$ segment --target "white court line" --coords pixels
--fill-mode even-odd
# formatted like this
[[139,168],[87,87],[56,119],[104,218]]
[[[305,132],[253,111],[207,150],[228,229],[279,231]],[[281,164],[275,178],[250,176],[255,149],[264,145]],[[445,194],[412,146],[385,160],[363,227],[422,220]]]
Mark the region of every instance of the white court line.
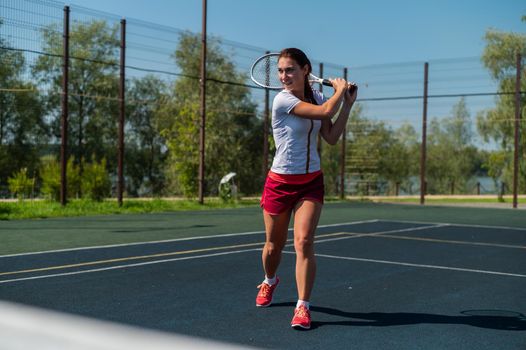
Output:
[[52,274],[37,276],[28,277],[5,280],[0,281],[0,284],[22,281],[41,279],[48,278],[65,276],[82,274],[96,272],[129,268],[130,267],[136,267],[155,264],[186,260],[219,256],[235,254],[248,252],[253,251],[260,251],[260,248],[252,248],[250,249],[242,250],[225,252],[201,255],[160,260],[129,264],[113,266],[109,267],[94,269],[62,273]]
[[451,226],[466,227],[480,228],[497,229],[509,230],[526,231],[526,228],[513,227],[503,226],[479,225],[471,224],[463,224],[451,223],[429,222],[414,221],[394,220],[384,220],[380,219],[376,221],[382,222],[386,222],[399,223],[422,224],[443,224]]
[[[486,274],[503,276],[514,277],[526,278],[526,275],[493,271],[482,270],[452,267],[434,265],[420,264],[401,262],[392,261],[361,258],[349,257],[336,256],[323,254],[316,254],[317,257],[322,257],[334,259],[345,260],[357,261],[377,263],[394,265],[415,267],[433,269],[438,269],[445,270],[466,272]],[[296,254],[293,252],[283,251],[284,253],[291,254]]]
[[[36,273],[46,271],[67,269],[74,268],[80,268],[88,266],[93,266],[99,264],[105,264],[118,262],[122,265],[113,265],[116,266],[136,266],[135,264],[131,263],[122,264],[124,261],[128,261],[142,259],[154,259],[159,257],[163,257],[184,254],[188,254],[201,253],[205,251],[214,251],[222,249],[229,249],[253,246],[263,246],[265,242],[258,242],[256,243],[252,243],[229,246],[216,247],[193,250],[181,251],[129,257],[95,261],[73,264],[54,266],[24,270],[4,272],[0,272],[0,276],[3,276],[21,274]],[[74,272],[82,271],[93,272],[105,270],[100,268],[99,269],[81,270],[75,271],[71,273],[62,273],[43,275],[39,275],[45,277],[51,277],[71,274],[75,274]],[[323,237],[326,237],[338,235],[348,235],[344,232],[339,233],[334,233],[324,234]],[[163,260],[150,260],[149,262],[154,263],[157,261],[161,262],[174,261],[165,259]],[[25,280],[21,277],[16,279],[11,279],[8,281],[19,280]],[[197,255],[195,257],[206,257],[210,255]],[[263,250],[260,248],[249,248],[253,250]],[[31,280],[36,278],[27,277]],[[239,250],[234,252],[240,252]]]
[[[83,273],[96,272],[114,269],[120,269],[128,267],[132,267],[160,263],[183,260],[222,255],[226,255],[232,253],[238,253],[252,251],[261,251],[261,248],[250,248],[252,249],[234,251],[230,252],[211,254],[201,255],[189,257],[159,260],[140,263],[120,265],[104,268],[93,269],[71,272],[45,275],[22,278],[12,279],[0,281],[0,284],[4,283],[29,280],[71,275]],[[318,243],[328,242],[345,239],[356,238],[367,236],[381,235],[381,234],[401,232],[412,231],[445,226],[443,225],[436,225],[434,226],[419,227],[413,228],[401,229],[377,232],[360,234],[349,234],[345,233],[346,237],[323,239],[315,241]],[[293,243],[288,243],[287,247],[293,246]],[[329,226],[338,226],[336,224]],[[343,226],[345,224],[339,224]]]
[[409,236],[389,235],[385,234],[380,236],[375,237],[382,238],[418,241],[440,243],[466,245],[481,246],[497,248],[523,249],[526,249],[526,246],[521,245],[501,244],[497,243],[477,242],[464,241],[452,240],[448,240],[428,238],[422,237]]
[[343,237],[321,240],[315,242],[325,242],[338,240],[354,238],[369,237],[373,237],[380,236],[386,234],[398,233],[403,232],[410,232],[423,230],[449,226],[446,224],[437,224],[430,226],[416,227],[400,229],[384,231],[368,233],[347,233],[348,237]]
[[[171,239],[152,241],[148,241],[127,243],[107,245],[72,248],[42,251],[1,255],[0,258],[34,255],[52,253],[69,252],[73,251],[90,250],[132,246],[174,242],[206,239],[241,236],[245,235],[264,234],[266,231],[250,231],[246,232],[223,234],[206,236],[190,237]],[[334,224],[320,225],[316,228],[322,228],[343,226],[377,222],[377,218],[372,220],[368,220]],[[294,229],[290,229],[288,231],[290,232]]]
[[[226,252],[185,257],[152,261],[114,266],[103,268],[93,269],[78,271],[21,278],[0,281],[0,284],[21,281],[65,276],[119,269],[169,262],[186,260],[210,257],[255,251],[261,251],[261,248],[253,248],[249,249]],[[346,233],[347,236],[343,237],[323,239],[317,240],[316,243],[330,242],[340,240],[372,236],[376,236],[384,234],[421,230],[448,226],[448,224],[438,224],[433,226],[417,227],[369,233]],[[443,267],[428,265],[421,265],[406,263],[390,262],[379,260],[355,258],[350,258],[340,257],[318,254],[316,256],[329,257],[350,260],[357,260],[375,262],[380,262],[400,265],[447,269],[474,272],[480,272],[484,270],[475,270]],[[490,274],[506,275],[520,277],[526,277],[526,275],[509,274],[489,271],[484,272]],[[335,224],[326,226],[341,226],[350,224]],[[292,254],[295,252],[289,252],[284,250],[283,253]],[[293,243],[288,243],[287,247],[293,246]],[[232,236],[237,234],[228,234]],[[204,238],[210,237],[206,235]]]

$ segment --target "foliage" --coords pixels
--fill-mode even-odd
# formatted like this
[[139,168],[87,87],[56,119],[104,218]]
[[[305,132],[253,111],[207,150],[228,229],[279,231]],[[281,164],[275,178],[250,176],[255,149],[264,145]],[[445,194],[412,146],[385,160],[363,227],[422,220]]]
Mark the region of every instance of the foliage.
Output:
[[[341,140],[335,145],[330,145],[326,143],[323,143],[322,146],[320,158],[321,162],[321,168],[323,169],[325,189],[325,193],[329,195],[335,195],[339,194],[340,190],[340,174],[341,152]],[[322,139],[319,141],[323,142]]]
[[125,141],[125,159],[126,189],[129,196],[157,196],[163,194],[166,182],[165,165],[167,158],[166,144],[159,131],[159,101],[163,101],[168,93],[167,84],[154,75],[147,75],[139,79],[132,79],[131,87],[127,93],[127,110]]
[[[241,190],[245,193],[254,193],[261,189],[262,174],[254,176],[254,169],[261,169],[261,147],[262,141],[261,122],[256,115],[256,106],[250,99],[250,90],[241,84],[246,80],[246,74],[237,71],[227,52],[223,52],[220,47],[220,39],[210,38],[207,45],[207,78],[208,76],[206,103],[205,188],[206,194],[214,194],[221,178],[224,174],[232,171],[238,174]],[[198,76],[200,71],[200,37],[191,33],[183,33],[180,38],[179,45],[173,55],[183,75],[174,83],[171,96],[166,100],[161,110],[161,133],[169,150],[169,168],[167,172],[175,191],[191,197],[197,194],[198,185],[200,105]],[[239,84],[227,84],[220,82],[227,80]]]
[[[198,186],[200,105],[199,80],[201,43],[198,35],[183,32],[173,56],[181,74],[174,82],[168,83],[157,76],[147,75],[127,81],[125,159],[126,193],[131,196],[183,194],[192,197],[196,195]],[[42,30],[42,52],[30,68],[23,50],[16,49],[5,37],[0,38],[0,86],[7,88],[0,95],[0,186],[4,187],[11,175],[11,183],[21,184],[30,180],[27,174],[35,174],[35,190],[56,201],[60,195],[60,167],[54,156],[41,157],[46,154],[57,155],[60,132],[62,77],[62,24],[55,24]],[[526,91],[526,35],[522,33],[505,33],[490,29],[485,35],[486,45],[482,60],[498,87],[495,107],[476,114],[477,131],[492,149],[484,151],[474,148],[472,124],[465,99],[461,99],[448,116],[432,119],[429,125],[427,175],[430,193],[469,192],[473,175],[487,172],[497,185],[504,182],[510,188],[513,177],[516,53],[522,53],[521,91]],[[104,21],[72,22],[70,47],[69,127],[68,194],[69,199],[87,197],[99,200],[111,193],[111,178],[115,175],[118,103],[118,28]],[[240,189],[245,194],[259,193],[262,183],[262,118],[258,116],[248,88],[244,84],[247,75],[237,70],[232,60],[233,52],[226,51],[219,38],[210,38],[208,43],[205,195],[221,195],[217,185],[223,175],[232,171],[237,172]],[[390,191],[399,183],[405,193],[413,193],[419,169],[420,141],[414,128],[407,124],[397,128],[368,119],[360,105],[356,103],[347,127],[346,164],[347,181],[358,185],[349,189],[361,194]],[[323,145],[321,158],[328,195],[339,193],[340,149],[339,145],[331,147]],[[526,117],[522,109],[519,190],[526,188]],[[526,94],[521,94],[521,106],[526,105]],[[270,136],[271,155],[274,141]],[[18,195],[27,196],[27,192],[19,191]],[[368,189],[367,182],[376,184]],[[20,169],[26,169],[26,179]]]
[[95,201],[101,201],[105,198],[109,197],[111,193],[111,183],[110,178],[106,170],[106,161],[107,160],[103,159],[99,162],[92,162],[87,164],[81,179],[82,180],[85,197]]
[[[93,154],[99,159],[104,157],[116,163],[116,145],[118,105],[116,98],[118,89],[117,62],[119,43],[117,38],[118,26],[110,27],[104,20],[87,22],[74,22],[70,31],[70,51],[71,63],[69,69],[69,152],[74,158],[81,176],[84,170],[83,162],[86,157]],[[62,54],[63,38],[58,23],[44,28],[42,32],[43,41],[41,49],[50,55],[40,55],[33,68],[33,73],[39,83],[48,87],[45,98],[47,110],[52,119],[53,132],[55,137],[60,138],[60,129],[62,78]],[[80,187],[73,192],[82,194],[82,188]]]
[[[488,160],[485,165],[490,171],[495,182],[499,179],[510,186],[513,180],[513,160],[512,155],[514,151],[515,107],[516,60],[516,56],[519,52],[522,56],[521,67],[521,91],[526,91],[526,34],[501,32],[491,29],[485,35],[486,45],[482,58],[484,64],[498,85],[499,92],[504,93],[496,97],[496,107],[477,114],[477,129],[486,142],[493,142],[500,148]],[[521,137],[519,146],[522,151],[519,174],[519,188],[526,189],[526,137]],[[522,112],[520,128],[526,130],[524,107]],[[521,107],[526,104],[526,95],[521,93],[520,102]],[[521,19],[526,22],[525,15]]]
[[84,216],[125,214],[140,213],[154,213],[174,211],[205,210],[250,207],[257,206],[258,200],[254,199],[246,199],[234,201],[223,202],[222,200],[211,198],[206,201],[204,205],[200,204],[194,200],[184,200],[180,199],[168,200],[159,199],[147,200],[140,200],[126,199],[121,207],[115,200],[106,200],[98,202],[88,199],[73,199],[69,201],[67,206],[63,206],[54,201],[38,200],[18,202],[16,203],[4,202],[0,202],[0,220],[16,220],[21,219]]
[[236,185],[230,182],[226,182],[219,185],[218,190],[218,195],[220,199],[224,202],[228,202],[237,199],[237,198],[236,192],[237,193]]
[[464,98],[461,98],[458,103],[454,105],[450,117],[446,117],[439,120],[436,118],[432,119],[429,128],[427,155],[426,177],[428,184],[427,190],[430,194],[439,193],[449,193],[468,192],[468,183],[475,169],[475,161],[478,157],[477,151],[473,144],[473,132],[471,128],[471,118]]
[[[99,162],[89,162],[85,164],[84,173],[80,175],[79,167],[71,156],[67,163],[67,189],[68,199],[85,197],[95,201],[100,201],[110,196],[111,188],[111,181],[108,173],[106,169],[106,160],[103,159]],[[42,180],[41,192],[46,198],[56,201],[60,201],[61,181],[61,169],[60,164],[53,155],[42,157],[41,161],[40,176]],[[76,192],[76,189],[83,187],[83,193]]]
[[4,185],[9,176],[20,169],[27,168],[29,173],[34,172],[38,161],[39,147],[48,141],[48,127],[44,119],[42,108],[41,97],[34,84],[24,80],[24,74],[27,68],[27,63],[22,52],[13,49],[11,44],[4,38],[0,36],[0,86],[8,90],[0,92],[0,185]]
[[[418,150],[415,131],[408,125],[404,125],[396,131],[387,127],[384,123],[372,121],[363,116],[363,108],[358,104],[353,107],[347,127],[348,134],[347,138],[348,142],[346,149],[346,173],[351,182],[355,183],[355,189],[350,191],[362,195],[380,191],[384,192],[395,187],[397,183],[405,182],[412,175],[417,174],[415,159],[415,154]],[[409,188],[410,184],[403,184]]]
[[[40,177],[42,182],[41,189],[41,193],[47,198],[51,200],[60,201],[61,185],[61,167],[54,155],[49,155],[41,158]],[[76,191],[80,186],[81,179],[80,181],[79,169],[71,156],[67,162],[66,169],[67,179],[66,183],[67,189],[67,194],[68,198],[76,198],[80,194]]]
[[28,172],[27,168],[23,168],[14,173],[12,177],[8,178],[9,190],[14,195],[20,200],[31,197],[32,193],[33,193],[35,180],[34,178],[29,178],[27,172]]

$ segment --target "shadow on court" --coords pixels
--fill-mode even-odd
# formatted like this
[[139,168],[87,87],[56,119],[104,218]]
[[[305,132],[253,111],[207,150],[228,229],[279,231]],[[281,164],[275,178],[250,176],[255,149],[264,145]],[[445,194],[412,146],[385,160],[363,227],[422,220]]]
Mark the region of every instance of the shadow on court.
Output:
[[[310,310],[314,313],[325,314],[344,318],[344,320],[338,321],[313,321],[311,329],[314,329],[325,326],[356,326],[379,327],[399,326],[421,324],[435,324],[464,325],[495,330],[522,331],[526,331],[526,318],[522,313],[504,310],[472,310],[459,312],[462,316],[439,315],[435,314],[398,312],[394,313],[373,312],[367,313],[349,312],[333,308],[318,306],[312,306]],[[295,306],[294,302],[275,303],[270,307],[286,307],[291,308]],[[506,314],[514,314],[517,316],[502,316],[494,315],[499,313]],[[479,315],[465,315],[472,312],[479,313]],[[493,315],[484,315],[485,311]]]

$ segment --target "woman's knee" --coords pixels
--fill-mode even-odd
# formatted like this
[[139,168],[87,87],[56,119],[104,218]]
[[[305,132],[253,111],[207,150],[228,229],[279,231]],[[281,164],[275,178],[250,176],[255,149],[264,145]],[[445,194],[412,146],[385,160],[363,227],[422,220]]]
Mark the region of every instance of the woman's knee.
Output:
[[282,251],[285,245],[277,242],[269,241],[268,240],[265,244],[265,248],[266,254],[272,256],[281,254]]
[[313,235],[300,235],[294,238],[294,246],[297,253],[300,253],[306,255],[311,254],[313,251],[314,243],[314,239]]

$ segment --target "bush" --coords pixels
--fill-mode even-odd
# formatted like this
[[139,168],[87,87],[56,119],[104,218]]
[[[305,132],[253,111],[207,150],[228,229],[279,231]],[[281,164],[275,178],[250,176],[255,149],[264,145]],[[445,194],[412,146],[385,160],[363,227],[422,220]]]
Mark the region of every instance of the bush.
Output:
[[42,180],[41,193],[48,198],[56,201],[60,201],[60,166],[54,156],[45,156],[41,158],[40,176]]
[[13,174],[13,177],[8,178],[9,191],[14,195],[20,200],[30,197],[34,188],[34,178],[29,178],[27,174],[27,168],[23,168],[17,172]]
[[[106,170],[106,160],[102,159],[99,163],[95,162],[85,164],[82,176],[79,173],[79,167],[74,164],[74,158],[69,158],[67,165],[67,189],[68,199],[81,197],[79,194],[96,201],[101,201],[105,198],[110,196],[111,192],[111,181],[109,175]],[[56,201],[60,201],[60,196],[61,184],[60,165],[54,156],[46,156],[41,159],[40,175],[42,180],[41,193],[48,198]]]
[[[52,200],[59,201],[60,199],[61,183],[61,168],[60,164],[55,157],[50,155],[42,157],[41,160],[40,176],[42,180],[41,193],[48,198]],[[80,187],[79,169],[74,164],[73,158],[70,158],[67,163],[67,190],[68,198],[76,198]]]
[[105,198],[110,196],[111,192],[111,181],[109,175],[106,170],[106,160],[102,159],[100,163],[92,162],[94,163],[86,164],[85,167],[84,172],[82,176],[82,186],[84,194],[91,199],[97,201],[101,201]]

